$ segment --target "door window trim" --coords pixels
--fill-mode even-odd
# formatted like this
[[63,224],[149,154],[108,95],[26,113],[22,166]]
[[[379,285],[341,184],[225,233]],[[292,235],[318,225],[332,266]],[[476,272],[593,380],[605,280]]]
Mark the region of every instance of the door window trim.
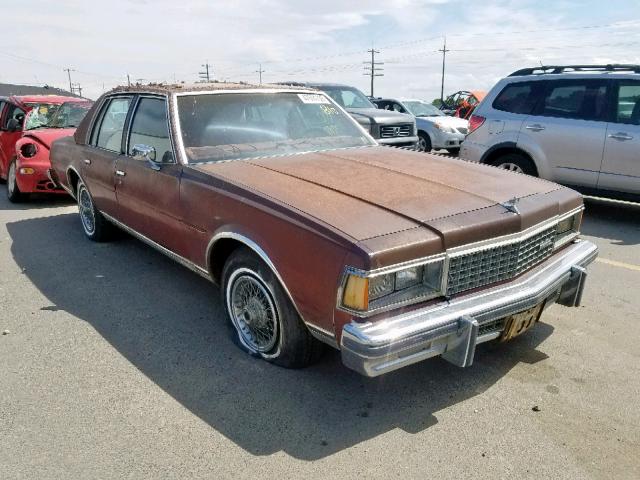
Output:
[[98,113],[95,117],[91,126],[87,144],[91,147],[118,155],[122,155],[123,149],[124,137],[121,139],[120,152],[116,152],[97,145],[97,136],[94,143],[94,133],[99,132],[105,117],[107,111],[112,101],[118,99],[131,99],[123,127],[123,135],[127,128],[127,125],[131,116],[131,108],[135,100],[135,95],[129,94],[124,95],[120,94],[106,96],[101,103]]
[[173,132],[171,127],[171,123],[169,119],[169,108],[170,104],[169,99],[166,95],[147,93],[141,93],[136,95],[134,101],[132,102],[126,124],[126,135],[124,138],[124,155],[130,158],[134,157],[128,153],[131,134],[131,130],[133,119],[138,108],[141,100],[146,98],[165,100],[165,119],[172,151],[172,162],[157,162],[162,165],[170,165],[177,164],[176,149],[173,138]]

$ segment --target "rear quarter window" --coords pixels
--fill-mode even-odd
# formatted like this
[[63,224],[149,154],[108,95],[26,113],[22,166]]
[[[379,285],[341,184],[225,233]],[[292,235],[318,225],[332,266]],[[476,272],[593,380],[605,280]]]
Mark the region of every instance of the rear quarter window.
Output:
[[540,96],[539,94],[541,90],[540,82],[524,82],[520,83],[513,83],[505,87],[497,96],[492,105],[494,109],[511,113],[524,114],[530,114],[533,110]]

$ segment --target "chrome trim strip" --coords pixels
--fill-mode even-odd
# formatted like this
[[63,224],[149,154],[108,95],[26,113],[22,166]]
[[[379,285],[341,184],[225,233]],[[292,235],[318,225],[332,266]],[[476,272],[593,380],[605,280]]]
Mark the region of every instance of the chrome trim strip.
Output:
[[110,222],[143,242],[154,248],[178,263],[212,282],[212,279],[208,271],[204,269],[187,259],[177,254],[166,248],[142,234],[131,228],[107,214],[102,212],[100,212],[103,217]]
[[[345,267],[338,290],[336,307],[341,310],[360,318],[366,318],[379,313],[425,301],[445,295],[451,258],[462,256],[479,251],[523,241],[557,224],[561,221],[584,210],[583,205],[564,214],[555,216],[523,231],[468,244],[452,248],[443,253],[376,269],[370,271],[366,271],[349,266]],[[342,298],[348,275],[352,274],[368,278],[426,264],[444,259],[442,278],[441,291],[432,296],[419,297],[364,312],[351,309],[342,305]],[[575,235],[569,235],[554,245],[554,250],[575,240],[580,233],[576,231]]]
[[262,259],[275,275],[286,294],[303,322],[310,330],[313,329],[331,338],[335,339],[335,334],[305,320],[302,314],[298,308],[289,290],[274,264],[264,250],[254,241],[244,235],[228,231],[217,233],[213,236],[208,245],[206,251],[206,260],[208,265],[208,269],[211,270],[209,263],[210,255],[212,249],[216,242],[222,239],[232,239],[241,243],[248,247]]

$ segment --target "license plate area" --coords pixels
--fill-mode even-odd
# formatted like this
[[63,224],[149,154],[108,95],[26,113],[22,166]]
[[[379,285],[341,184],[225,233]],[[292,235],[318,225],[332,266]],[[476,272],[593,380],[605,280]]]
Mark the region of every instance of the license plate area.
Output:
[[508,341],[525,332],[534,326],[540,318],[544,306],[544,302],[538,305],[522,312],[511,315],[505,318],[505,327],[500,338],[501,341]]

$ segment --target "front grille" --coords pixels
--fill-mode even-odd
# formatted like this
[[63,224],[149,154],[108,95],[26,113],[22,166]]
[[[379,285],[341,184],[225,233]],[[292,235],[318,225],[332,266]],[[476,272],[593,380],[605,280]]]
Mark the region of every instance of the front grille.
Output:
[[411,136],[413,132],[413,124],[402,124],[400,125],[381,126],[380,130],[380,134],[381,138],[407,137]]
[[522,240],[451,257],[449,265],[447,289],[448,296],[464,291],[513,278],[549,257],[553,252],[556,230],[556,226],[553,226]]
[[464,134],[468,134],[468,128],[462,127],[458,127],[457,130],[459,133]]

